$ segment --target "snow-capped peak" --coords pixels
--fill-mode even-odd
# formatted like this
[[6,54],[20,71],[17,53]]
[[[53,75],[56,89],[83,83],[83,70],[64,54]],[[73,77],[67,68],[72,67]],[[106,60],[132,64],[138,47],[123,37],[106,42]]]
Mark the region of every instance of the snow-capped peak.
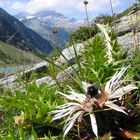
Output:
[[27,15],[26,19],[31,19],[35,17],[36,16],[30,16],[32,15],[28,16]]

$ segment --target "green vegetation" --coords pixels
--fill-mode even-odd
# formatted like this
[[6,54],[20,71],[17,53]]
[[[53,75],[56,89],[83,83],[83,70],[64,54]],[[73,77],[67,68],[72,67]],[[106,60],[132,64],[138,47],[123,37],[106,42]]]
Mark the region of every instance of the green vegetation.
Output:
[[116,15],[115,20],[119,19],[124,16],[131,12],[132,10],[136,10],[140,9],[140,3],[136,4],[135,4],[132,6],[123,11],[123,12]]
[[100,24],[98,23],[103,24],[109,24],[114,20],[112,16],[102,14],[98,16],[94,19],[94,22]]
[[9,45],[1,41],[0,42],[0,66],[15,65],[13,66],[17,65],[15,66],[19,65],[30,64],[36,63],[41,61],[42,60],[38,57],[29,52],[23,51],[14,47],[15,46]]
[[[71,41],[78,42],[85,41],[98,33],[98,27],[97,29],[96,25],[89,27],[80,27],[75,33],[71,34],[70,39]],[[91,37],[90,35],[91,32]]]
[[[120,78],[123,78],[125,82],[122,86],[130,84],[136,85],[138,89],[133,91],[126,94],[120,99],[114,100],[117,105],[122,107],[128,115],[122,113],[106,107],[95,111],[97,121],[98,131],[99,129],[98,135],[104,139],[111,139],[111,136],[116,137],[122,139],[123,137],[127,138],[136,139],[140,138],[139,133],[140,135],[140,95],[140,81],[139,68],[140,64],[139,53],[133,52],[132,56],[128,58],[126,54],[127,50],[123,50],[117,42],[115,33],[107,26],[97,25],[101,31],[102,35],[95,35],[95,37],[89,41],[86,41],[84,51],[81,57],[78,57],[75,51],[76,59],[76,63],[78,67],[75,70],[73,66],[73,75],[68,73],[69,79],[61,82],[57,81],[56,80],[56,84],[50,86],[43,84],[37,87],[34,83],[30,84],[26,82],[24,83],[20,81],[20,84],[25,90],[23,94],[20,90],[14,91],[5,91],[1,92],[0,103],[0,122],[1,126],[0,131],[0,138],[3,139],[14,140],[18,139],[27,140],[34,140],[38,139],[47,140],[63,140],[63,139],[69,140],[80,139],[88,137],[91,139],[96,139],[91,127],[90,122],[88,117],[89,113],[84,113],[82,119],[82,123],[75,122],[75,125],[71,129],[64,139],[63,137],[63,124],[66,120],[67,116],[62,119],[58,119],[57,121],[52,121],[53,115],[49,112],[53,110],[58,106],[70,102],[59,94],[58,95],[58,91],[69,95],[69,86],[73,88],[76,93],[82,93],[86,95],[88,94],[83,90],[82,81],[89,83],[94,83],[98,87],[100,87],[103,91],[106,83],[114,74],[118,70],[123,67],[129,66],[125,74]],[[46,59],[50,62],[47,75],[49,74],[55,81],[58,71],[63,71],[63,68],[67,66],[61,65],[57,66],[51,59]],[[122,128],[125,131],[121,131]]]
[[[47,89],[45,85],[41,85],[40,87],[36,87],[35,84],[31,84],[33,85],[26,86],[26,88],[27,92],[24,94],[19,91],[15,91],[15,93],[14,94],[10,92],[10,91],[5,94],[2,94],[2,97],[0,101],[2,106],[4,107],[0,108],[5,110],[1,111],[1,119],[4,119],[4,122],[1,122],[1,129],[0,133],[1,139],[5,138],[20,139],[26,139],[26,138],[31,136],[30,132],[31,133],[32,131],[33,135],[32,136],[41,135],[46,132],[47,133],[49,132],[48,128],[55,127],[56,123],[50,123],[51,117],[48,113],[50,111],[59,103],[60,104],[64,101],[60,101],[57,95],[51,93],[54,93],[56,89],[55,88]],[[35,132],[33,133],[33,129],[38,133],[34,135]],[[42,130],[45,128],[46,126],[46,130]],[[7,102],[11,102],[10,104]]]
[[128,8],[122,12],[117,14],[114,13],[113,17],[109,15],[107,15],[101,14],[94,19],[95,24],[96,23],[105,24],[109,24],[116,20],[118,20],[123,17],[130,13],[130,12],[134,10],[135,11],[139,10],[140,8],[140,3],[136,3],[138,4],[132,4],[134,5]]

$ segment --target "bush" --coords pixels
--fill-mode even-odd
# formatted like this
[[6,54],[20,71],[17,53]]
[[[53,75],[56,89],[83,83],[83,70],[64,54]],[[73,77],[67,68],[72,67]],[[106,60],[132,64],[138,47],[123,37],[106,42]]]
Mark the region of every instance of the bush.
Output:
[[96,25],[92,25],[94,26],[86,27],[80,27],[77,31],[70,35],[70,41],[75,41],[79,42],[84,41],[92,37],[98,33],[98,29]]
[[104,24],[109,24],[113,21],[113,17],[108,15],[104,15],[102,14],[98,16],[94,19],[94,25],[95,23]]

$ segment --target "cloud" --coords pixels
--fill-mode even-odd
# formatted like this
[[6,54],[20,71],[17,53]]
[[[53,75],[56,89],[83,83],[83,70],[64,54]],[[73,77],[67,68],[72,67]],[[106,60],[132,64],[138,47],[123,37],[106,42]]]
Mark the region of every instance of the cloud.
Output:
[[[25,11],[31,13],[35,13],[42,10],[54,10],[63,14],[67,16],[71,15],[75,15],[79,12],[81,13],[85,12],[84,3],[83,5],[83,0],[5,0],[6,1],[10,3],[6,6],[12,9],[14,11]],[[110,0],[87,0],[89,1],[88,8],[89,14],[99,13],[110,12]],[[128,0],[112,0],[113,6],[113,8],[119,7],[119,5],[126,2]],[[2,1],[0,4],[3,4]],[[0,0],[3,1],[5,1],[4,0]],[[11,3],[9,2],[12,1]]]
[[1,1],[0,3],[0,7],[3,7],[3,3]]
[[[84,7],[83,2],[82,0],[30,0],[30,1],[25,3],[23,2],[17,1],[12,4],[11,7],[16,10],[25,10],[32,13],[37,12],[41,10],[49,9],[53,10],[52,9],[59,11],[67,12],[69,9],[70,11],[68,12],[78,11],[84,11]],[[89,5],[88,3],[89,11],[91,12],[95,12],[107,9],[110,5],[109,4],[109,0],[89,0]],[[121,1],[122,0],[112,0],[113,4],[113,8],[114,7],[118,6]]]
[[38,11],[50,8],[52,8],[55,4],[53,0],[52,1],[48,0],[47,1],[45,0],[30,0],[30,1],[26,3],[18,1],[13,3],[11,6],[13,9],[18,10],[26,11],[31,13],[38,12]]
[[[110,4],[109,0],[97,0],[99,1],[95,0],[89,0],[88,9],[89,12],[98,12],[103,11],[110,10]],[[120,4],[120,0],[112,0],[113,6],[114,8],[118,6]],[[79,10],[85,10],[81,7],[83,7],[83,3],[79,3]]]

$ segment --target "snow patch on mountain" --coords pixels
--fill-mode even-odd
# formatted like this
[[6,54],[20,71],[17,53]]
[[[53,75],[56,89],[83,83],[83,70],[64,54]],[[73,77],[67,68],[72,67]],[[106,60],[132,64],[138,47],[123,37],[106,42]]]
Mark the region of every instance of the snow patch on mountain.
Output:
[[51,26],[52,27],[57,27],[72,29],[76,30],[78,27],[86,25],[85,22],[85,20],[77,20],[73,18],[69,18],[60,13],[54,12],[56,11],[52,11],[46,10],[47,11],[42,11],[32,14],[25,12],[25,15],[24,12],[17,14],[16,17],[21,21],[23,21],[23,24],[25,20],[29,20],[34,19],[34,18],[39,20],[44,23],[46,23],[46,24]]
[[32,15],[28,16],[27,15],[26,19],[31,19],[35,17],[36,16],[30,16]]
[[55,35],[57,39],[57,46],[61,47],[62,48],[65,46],[70,34],[75,31],[81,26],[86,26],[87,24],[86,20],[79,20],[72,18],[67,17],[60,13],[58,13],[54,11],[50,11],[46,10],[47,11],[42,11],[32,14],[24,12],[20,13],[17,15],[15,16],[19,19],[24,23],[24,25],[33,30],[39,34],[44,38],[47,40],[54,43],[55,45],[56,39],[54,39],[54,35],[52,33],[54,29],[58,31],[59,32]]

